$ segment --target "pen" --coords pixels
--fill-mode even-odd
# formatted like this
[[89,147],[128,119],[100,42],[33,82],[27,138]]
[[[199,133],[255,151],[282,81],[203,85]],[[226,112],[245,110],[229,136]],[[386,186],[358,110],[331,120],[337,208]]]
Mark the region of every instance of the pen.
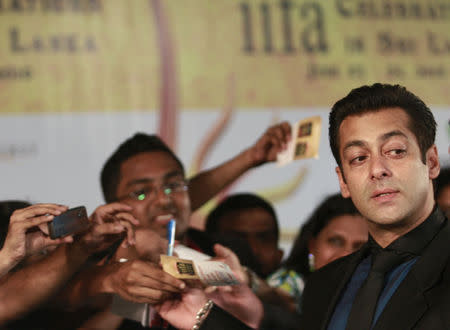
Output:
[[[171,219],[168,224],[167,227],[167,237],[168,243],[167,254],[168,256],[172,256],[174,247],[176,223],[174,219]],[[147,303],[146,302],[145,306],[141,324],[145,327],[149,326],[150,320],[150,313],[149,304]]]
[[175,241],[175,237],[176,221],[173,219],[171,219],[168,224],[167,227],[167,235],[168,245],[167,254],[168,256],[172,256],[173,254],[174,245]]

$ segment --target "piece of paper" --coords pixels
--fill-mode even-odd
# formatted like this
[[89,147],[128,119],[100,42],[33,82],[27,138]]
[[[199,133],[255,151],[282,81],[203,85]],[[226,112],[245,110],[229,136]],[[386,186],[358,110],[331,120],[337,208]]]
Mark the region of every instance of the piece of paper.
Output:
[[193,260],[182,259],[175,257],[165,255],[161,255],[161,264],[164,271],[175,277],[179,279],[200,280],[200,278],[195,268]]
[[199,261],[195,263],[196,269],[202,282],[208,286],[219,286],[238,285],[239,282],[233,273],[228,265],[222,262],[216,261]]
[[286,165],[297,159],[318,158],[320,141],[321,127],[321,116],[316,116],[301,120],[294,124],[292,128],[292,139],[288,144],[287,149],[281,152],[277,156],[277,166],[281,167]]
[[167,256],[165,255],[161,255],[161,263],[164,270],[165,271],[176,278],[188,280],[200,280],[205,286],[220,286],[237,285],[239,283],[228,265],[222,262],[209,260],[203,261],[196,261]]
[[205,254],[193,249],[181,244],[176,244],[174,250],[174,252],[178,257],[182,259],[186,259],[196,261],[208,260],[212,257],[206,254]]

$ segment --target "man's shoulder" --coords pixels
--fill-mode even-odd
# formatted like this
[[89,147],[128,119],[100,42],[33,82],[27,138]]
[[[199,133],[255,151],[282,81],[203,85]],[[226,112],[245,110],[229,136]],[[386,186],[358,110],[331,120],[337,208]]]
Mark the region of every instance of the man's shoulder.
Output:
[[444,274],[443,280],[449,281],[450,267],[450,228],[449,221],[446,219],[442,228],[423,252],[421,257],[417,263],[418,273],[419,273],[418,278],[424,282],[432,281],[432,274],[436,272]]
[[432,263],[435,264],[438,262],[441,264],[450,263],[450,243],[449,245],[450,237],[450,225],[448,219],[446,219],[441,229],[432,240],[428,246],[424,250],[421,256],[428,259],[432,259]]

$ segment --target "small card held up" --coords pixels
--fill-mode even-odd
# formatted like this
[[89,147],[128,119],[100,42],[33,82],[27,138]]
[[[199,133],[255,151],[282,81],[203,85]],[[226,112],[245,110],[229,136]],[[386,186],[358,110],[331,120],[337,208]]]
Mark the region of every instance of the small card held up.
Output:
[[288,145],[287,149],[281,152],[277,156],[277,166],[283,166],[293,161],[293,160],[311,158],[318,158],[318,152],[320,143],[321,125],[321,116],[316,116],[298,121],[292,128],[292,138]]
[[199,280],[207,286],[220,286],[237,285],[239,282],[234,275],[228,265],[222,262],[209,260],[205,261],[196,261],[195,264],[193,260],[180,259],[176,257],[161,255],[161,263],[164,271],[175,277],[180,279]]

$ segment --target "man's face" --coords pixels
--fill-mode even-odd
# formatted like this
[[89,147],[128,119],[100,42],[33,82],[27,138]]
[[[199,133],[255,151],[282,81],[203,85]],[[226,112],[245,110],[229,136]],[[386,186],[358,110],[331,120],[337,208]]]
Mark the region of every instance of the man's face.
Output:
[[278,248],[278,237],[276,236],[274,224],[276,221],[270,213],[261,208],[252,208],[243,210],[236,210],[225,215],[220,219],[219,232],[239,237],[247,241],[251,249],[261,266],[261,271],[267,275],[276,270],[279,266],[284,252]]
[[190,202],[187,190],[177,189],[173,189],[169,192],[168,187],[177,187],[184,182],[184,175],[182,170],[174,158],[168,153],[161,151],[154,152],[146,152],[138,154],[128,159],[121,165],[119,182],[116,193],[117,198],[134,208],[132,213],[141,223],[142,228],[150,229],[158,233],[160,236],[165,237],[167,232],[167,224],[171,218],[176,219],[176,235],[177,239],[181,239],[188,228],[190,212]]
[[430,214],[434,205],[432,181],[439,173],[439,165],[436,146],[431,147],[426,154],[426,165],[422,162],[420,150],[416,138],[408,127],[409,118],[406,112],[399,108],[387,108],[379,111],[356,116],[349,116],[341,124],[339,131],[340,156],[342,160],[342,173],[340,168],[336,168],[339,178],[342,195],[346,197],[351,197],[356,207],[369,221],[369,229],[373,235],[373,230],[390,229],[397,227],[400,231],[406,228],[412,228]]

